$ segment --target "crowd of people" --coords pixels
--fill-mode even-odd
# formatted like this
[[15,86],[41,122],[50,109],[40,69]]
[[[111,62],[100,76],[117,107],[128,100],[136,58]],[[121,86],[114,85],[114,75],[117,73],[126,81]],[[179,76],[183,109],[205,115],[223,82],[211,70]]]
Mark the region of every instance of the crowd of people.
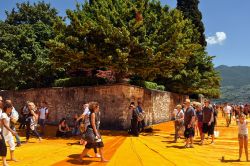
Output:
[[200,137],[200,145],[203,145],[204,143],[205,134],[208,134],[208,136],[211,136],[211,144],[214,144],[214,129],[216,124],[217,114],[218,114],[217,109],[216,109],[211,105],[209,100],[205,100],[204,105],[198,102],[193,102],[191,103],[189,99],[186,99],[186,100],[183,105],[177,105],[175,110],[173,111],[172,118],[174,121],[175,131],[175,135],[174,142],[178,142],[177,141],[183,134],[186,139],[186,142],[185,147],[188,148],[193,148],[193,139],[195,135],[195,132],[199,133]]
[[[0,151],[0,155],[2,156],[3,164],[4,166],[8,165],[6,161],[7,149],[6,142],[9,146],[11,159],[13,161],[17,161],[14,156],[14,152],[16,147],[18,147],[22,145],[20,138],[16,130],[16,126],[17,122],[21,122],[20,123],[19,129],[25,129],[26,131],[26,139],[25,143],[28,143],[31,134],[35,135],[39,140],[40,141],[42,140],[41,135],[45,134],[44,133],[45,123],[46,117],[48,114],[48,110],[45,106],[46,103],[42,102],[41,107],[37,108],[35,104],[33,102],[27,101],[25,106],[18,112],[13,105],[12,101],[8,99],[4,101],[2,96],[0,96]],[[41,127],[41,133],[38,133],[37,128],[37,123],[38,121]],[[16,139],[16,144],[13,138],[14,135]]]
[[[217,121],[218,112],[221,112],[226,121],[226,126],[229,127],[233,119],[238,126],[239,154],[239,161],[241,158],[243,149],[245,149],[246,158],[248,162],[248,131],[247,126],[249,122],[247,119],[250,109],[249,105],[231,105],[227,103],[223,105],[212,105],[209,100],[205,100],[203,104],[196,102],[192,102],[187,98],[184,103],[177,105],[172,114],[172,119],[174,122],[175,131],[174,142],[177,142],[183,135],[185,139],[185,148],[194,148],[194,141],[195,133],[200,136],[200,140],[199,144],[203,146],[205,139],[205,133],[211,138],[211,144],[214,144],[215,132],[215,128]],[[8,165],[6,161],[7,148],[6,143],[9,145],[11,161],[17,161],[14,155],[15,148],[22,145],[20,138],[16,130],[17,121],[20,123],[19,130],[26,129],[26,139],[25,143],[28,143],[31,134],[37,137],[39,141],[41,141],[46,132],[46,122],[49,116],[49,109],[47,108],[47,104],[44,100],[38,107],[32,101],[27,101],[24,107],[18,112],[13,105],[12,101],[8,99],[4,100],[0,95],[0,153],[4,166]],[[82,152],[78,160],[83,163],[83,157],[93,157],[88,154],[90,149],[93,149],[95,153],[95,157],[100,158],[102,162],[107,162],[103,155],[103,150],[104,144],[99,129],[101,122],[99,104],[96,102],[90,102],[82,105],[82,115],[75,114],[73,124],[69,125],[65,117],[61,119],[58,125],[56,133],[56,137],[68,138],[72,136],[80,136],[79,143],[85,147]],[[145,123],[145,112],[142,107],[142,103],[139,99],[136,106],[135,102],[131,102],[128,110],[131,114],[131,126],[128,132],[132,135],[138,137],[139,133],[144,131]],[[16,145],[13,137],[13,135],[16,139]],[[39,124],[40,132],[37,129]]]
[[[45,127],[49,114],[46,101],[41,103],[40,107],[37,107],[33,102],[27,101],[24,107],[18,112],[13,105],[12,100],[3,100],[2,96],[0,96],[0,156],[2,157],[3,165],[6,166],[8,165],[6,159],[7,152],[7,148],[6,143],[9,145],[11,161],[17,161],[14,155],[15,148],[22,145],[20,138],[17,132],[15,127],[18,121],[20,123],[19,128],[20,130],[25,129],[26,131],[26,139],[25,143],[28,143],[31,134],[37,137],[39,141],[42,141],[42,137],[45,133]],[[58,128],[56,132],[56,137],[69,137],[73,135],[81,135],[80,144],[84,145],[85,147],[82,153],[79,158],[79,161],[82,162],[82,157],[91,157],[88,153],[89,149],[94,149],[95,157],[100,158],[102,162],[107,162],[103,155],[103,149],[104,145],[99,131],[100,121],[100,115],[99,104],[96,102],[91,102],[83,105],[83,113],[79,116],[75,116],[74,121],[74,125],[71,127],[68,125],[65,118],[61,119],[58,125]],[[38,126],[40,126],[40,132],[38,132]],[[16,139],[16,144],[13,137],[13,135]],[[97,149],[99,149],[99,154],[97,150]]]
[[211,137],[211,144],[214,144],[215,132],[215,127],[217,124],[217,117],[219,112],[221,112],[226,121],[226,125],[228,128],[232,120],[234,120],[238,126],[239,153],[239,161],[241,160],[242,152],[244,146],[246,157],[247,162],[248,160],[248,128],[247,126],[250,121],[246,120],[250,110],[248,105],[230,105],[228,102],[223,105],[212,105],[209,100],[205,100],[203,104],[196,102],[192,102],[187,98],[183,104],[184,105],[177,105],[175,110],[173,111],[172,118],[174,121],[175,131],[175,135],[174,142],[177,142],[178,138],[181,138],[182,134],[185,138],[185,143],[184,148],[194,148],[193,142],[195,133],[199,133],[200,139],[200,145],[204,145],[205,135],[206,133],[208,136],[208,138]]

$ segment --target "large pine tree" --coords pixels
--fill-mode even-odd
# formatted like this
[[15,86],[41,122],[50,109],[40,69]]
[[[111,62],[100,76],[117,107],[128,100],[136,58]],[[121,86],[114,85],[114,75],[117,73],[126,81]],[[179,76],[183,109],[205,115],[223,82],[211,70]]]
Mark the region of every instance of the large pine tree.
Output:
[[200,12],[198,7],[199,3],[199,0],[177,0],[177,9],[181,10],[183,13],[184,17],[189,19],[193,21],[192,22],[197,28],[200,33],[199,44],[200,44],[205,47],[207,44],[205,38],[204,32],[205,30],[202,20],[202,16],[201,12]]

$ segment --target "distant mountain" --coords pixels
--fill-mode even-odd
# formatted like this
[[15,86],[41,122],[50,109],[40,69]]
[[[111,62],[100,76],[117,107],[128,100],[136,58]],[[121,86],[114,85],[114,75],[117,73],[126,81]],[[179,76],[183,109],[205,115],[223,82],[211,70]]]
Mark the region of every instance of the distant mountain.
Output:
[[230,67],[228,66],[222,65],[215,68],[220,74],[222,79],[221,84],[221,98],[215,101],[219,102],[223,102],[227,101],[233,103],[250,103],[250,67],[244,66],[234,66]]

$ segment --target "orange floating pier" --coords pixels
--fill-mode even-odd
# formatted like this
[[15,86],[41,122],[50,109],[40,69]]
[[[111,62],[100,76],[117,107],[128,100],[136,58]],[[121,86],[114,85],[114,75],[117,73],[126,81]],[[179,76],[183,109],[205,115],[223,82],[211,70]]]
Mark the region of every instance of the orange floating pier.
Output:
[[[218,125],[216,128],[220,133],[219,137],[215,139],[215,144],[210,144],[210,140],[206,140],[203,146],[198,145],[200,138],[196,135],[194,148],[184,149],[184,139],[179,139],[177,143],[173,143],[174,137],[174,129],[173,122],[162,123],[162,124],[152,126],[154,132],[150,133],[143,133],[138,137],[134,137],[128,136],[125,132],[111,131],[104,131],[103,136],[105,147],[104,149],[105,157],[110,160],[108,163],[101,163],[99,158],[84,158],[85,161],[83,165],[76,160],[84,147],[78,144],[78,139],[64,139],[46,138],[41,142],[34,138],[30,139],[30,143],[24,144],[20,147],[16,148],[15,154],[19,162],[8,161],[9,165],[14,166],[66,166],[89,165],[93,166],[97,165],[118,166],[166,166],[177,165],[182,166],[186,165],[191,166],[204,166],[209,165],[214,166],[221,165],[225,166],[230,165],[236,166],[241,165],[250,165],[250,162],[245,162],[244,150],[241,163],[237,161],[238,157],[238,152],[237,127],[235,122],[233,121],[231,127],[225,127],[225,120],[220,116],[218,121]],[[89,153],[94,156],[93,149]],[[23,136],[21,140],[25,140]],[[7,157],[9,159],[9,152]]]

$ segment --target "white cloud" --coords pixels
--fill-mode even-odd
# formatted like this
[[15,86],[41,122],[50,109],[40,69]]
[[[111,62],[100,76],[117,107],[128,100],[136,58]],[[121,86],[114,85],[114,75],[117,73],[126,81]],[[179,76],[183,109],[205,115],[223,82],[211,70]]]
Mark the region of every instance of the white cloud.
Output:
[[216,32],[216,34],[212,36],[207,37],[206,40],[209,45],[219,44],[223,44],[223,43],[226,39],[227,37],[225,32]]

